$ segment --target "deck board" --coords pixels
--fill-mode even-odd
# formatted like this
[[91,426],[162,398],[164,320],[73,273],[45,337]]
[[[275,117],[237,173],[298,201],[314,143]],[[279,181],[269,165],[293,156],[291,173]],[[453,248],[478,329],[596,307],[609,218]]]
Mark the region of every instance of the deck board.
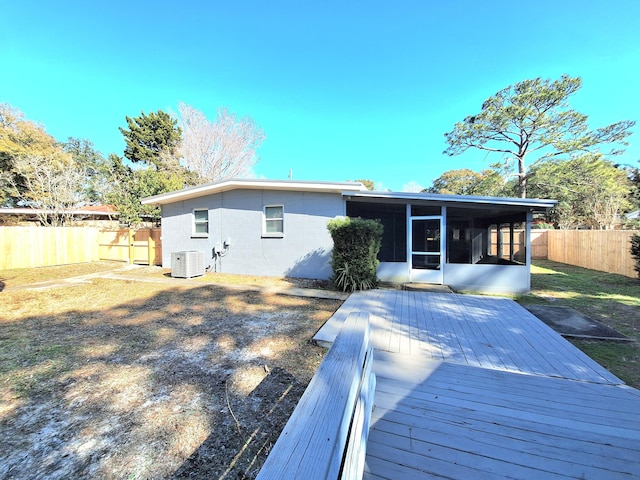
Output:
[[629,387],[511,299],[436,293],[377,290],[352,295],[313,338],[320,343],[330,344],[347,313],[361,309],[371,315],[371,344],[376,348],[373,366],[377,381],[371,429],[369,434],[364,478],[372,480],[401,478],[405,480],[430,478],[477,479],[514,478],[518,479],[619,478],[640,478],[640,391]]
[[408,358],[401,358],[395,363],[396,354],[386,353],[375,357],[374,367],[378,380],[374,414],[369,438],[365,478],[384,478],[389,463],[393,472],[398,462],[413,473],[404,472],[406,478],[516,478],[635,478],[640,475],[640,397],[637,390],[622,386],[590,383],[540,376],[526,375],[443,362],[423,362],[424,375],[415,371],[421,369],[417,361],[412,368],[412,378],[388,378],[398,365],[407,366]]

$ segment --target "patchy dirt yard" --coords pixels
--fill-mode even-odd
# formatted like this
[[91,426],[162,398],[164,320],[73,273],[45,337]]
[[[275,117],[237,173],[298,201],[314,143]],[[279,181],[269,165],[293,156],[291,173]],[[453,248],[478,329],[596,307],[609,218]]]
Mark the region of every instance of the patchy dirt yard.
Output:
[[0,427],[3,433],[3,447],[0,451],[0,478],[16,479],[49,478],[145,479],[149,478],[230,479],[254,478],[289,416],[326,351],[309,343],[310,338],[342,302],[231,289],[202,281],[157,283],[95,277],[82,283],[42,290],[12,290],[12,284],[24,284],[19,275],[4,276],[6,289],[0,295]]

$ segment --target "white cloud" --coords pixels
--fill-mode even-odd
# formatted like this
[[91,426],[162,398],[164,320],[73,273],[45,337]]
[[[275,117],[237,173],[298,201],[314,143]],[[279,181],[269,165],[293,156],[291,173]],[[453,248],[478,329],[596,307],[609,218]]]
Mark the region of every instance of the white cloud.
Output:
[[414,181],[411,181],[403,185],[402,190],[404,192],[418,193],[423,191],[426,188]]

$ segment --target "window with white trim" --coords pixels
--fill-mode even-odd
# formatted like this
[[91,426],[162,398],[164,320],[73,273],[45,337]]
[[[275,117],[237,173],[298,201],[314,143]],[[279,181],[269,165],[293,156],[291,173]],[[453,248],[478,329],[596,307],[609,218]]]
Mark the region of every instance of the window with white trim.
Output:
[[263,236],[274,236],[276,237],[284,235],[284,209],[283,205],[268,205],[264,206],[263,221]]
[[192,217],[193,221],[192,230],[192,236],[197,237],[208,237],[209,231],[209,220],[208,216],[209,212],[208,209],[193,209]]

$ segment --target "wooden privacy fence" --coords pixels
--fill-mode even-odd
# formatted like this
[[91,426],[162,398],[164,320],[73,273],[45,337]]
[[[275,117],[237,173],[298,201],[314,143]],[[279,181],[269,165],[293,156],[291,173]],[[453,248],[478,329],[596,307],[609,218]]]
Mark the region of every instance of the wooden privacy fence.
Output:
[[530,234],[531,238],[530,247],[531,245],[531,259],[548,259],[548,239],[547,230],[536,229],[532,229]]
[[147,228],[136,230],[129,229],[107,230],[101,231],[99,237],[99,256],[100,260],[111,260],[128,262],[134,264],[161,265],[162,261],[161,238],[161,228]]
[[617,230],[602,231],[598,230],[547,230],[548,254],[547,258],[550,260],[591,269],[628,276],[637,279],[637,274],[634,269],[634,261],[630,251],[630,240],[635,231]]
[[0,269],[28,268],[90,262],[102,260],[113,260],[139,264],[162,265],[161,239],[161,228],[133,230],[127,229],[100,231],[100,229],[91,227],[44,227],[0,226]]
[[28,268],[97,261],[99,259],[98,252],[98,229],[82,227],[29,227],[1,226],[0,231],[0,269]]

